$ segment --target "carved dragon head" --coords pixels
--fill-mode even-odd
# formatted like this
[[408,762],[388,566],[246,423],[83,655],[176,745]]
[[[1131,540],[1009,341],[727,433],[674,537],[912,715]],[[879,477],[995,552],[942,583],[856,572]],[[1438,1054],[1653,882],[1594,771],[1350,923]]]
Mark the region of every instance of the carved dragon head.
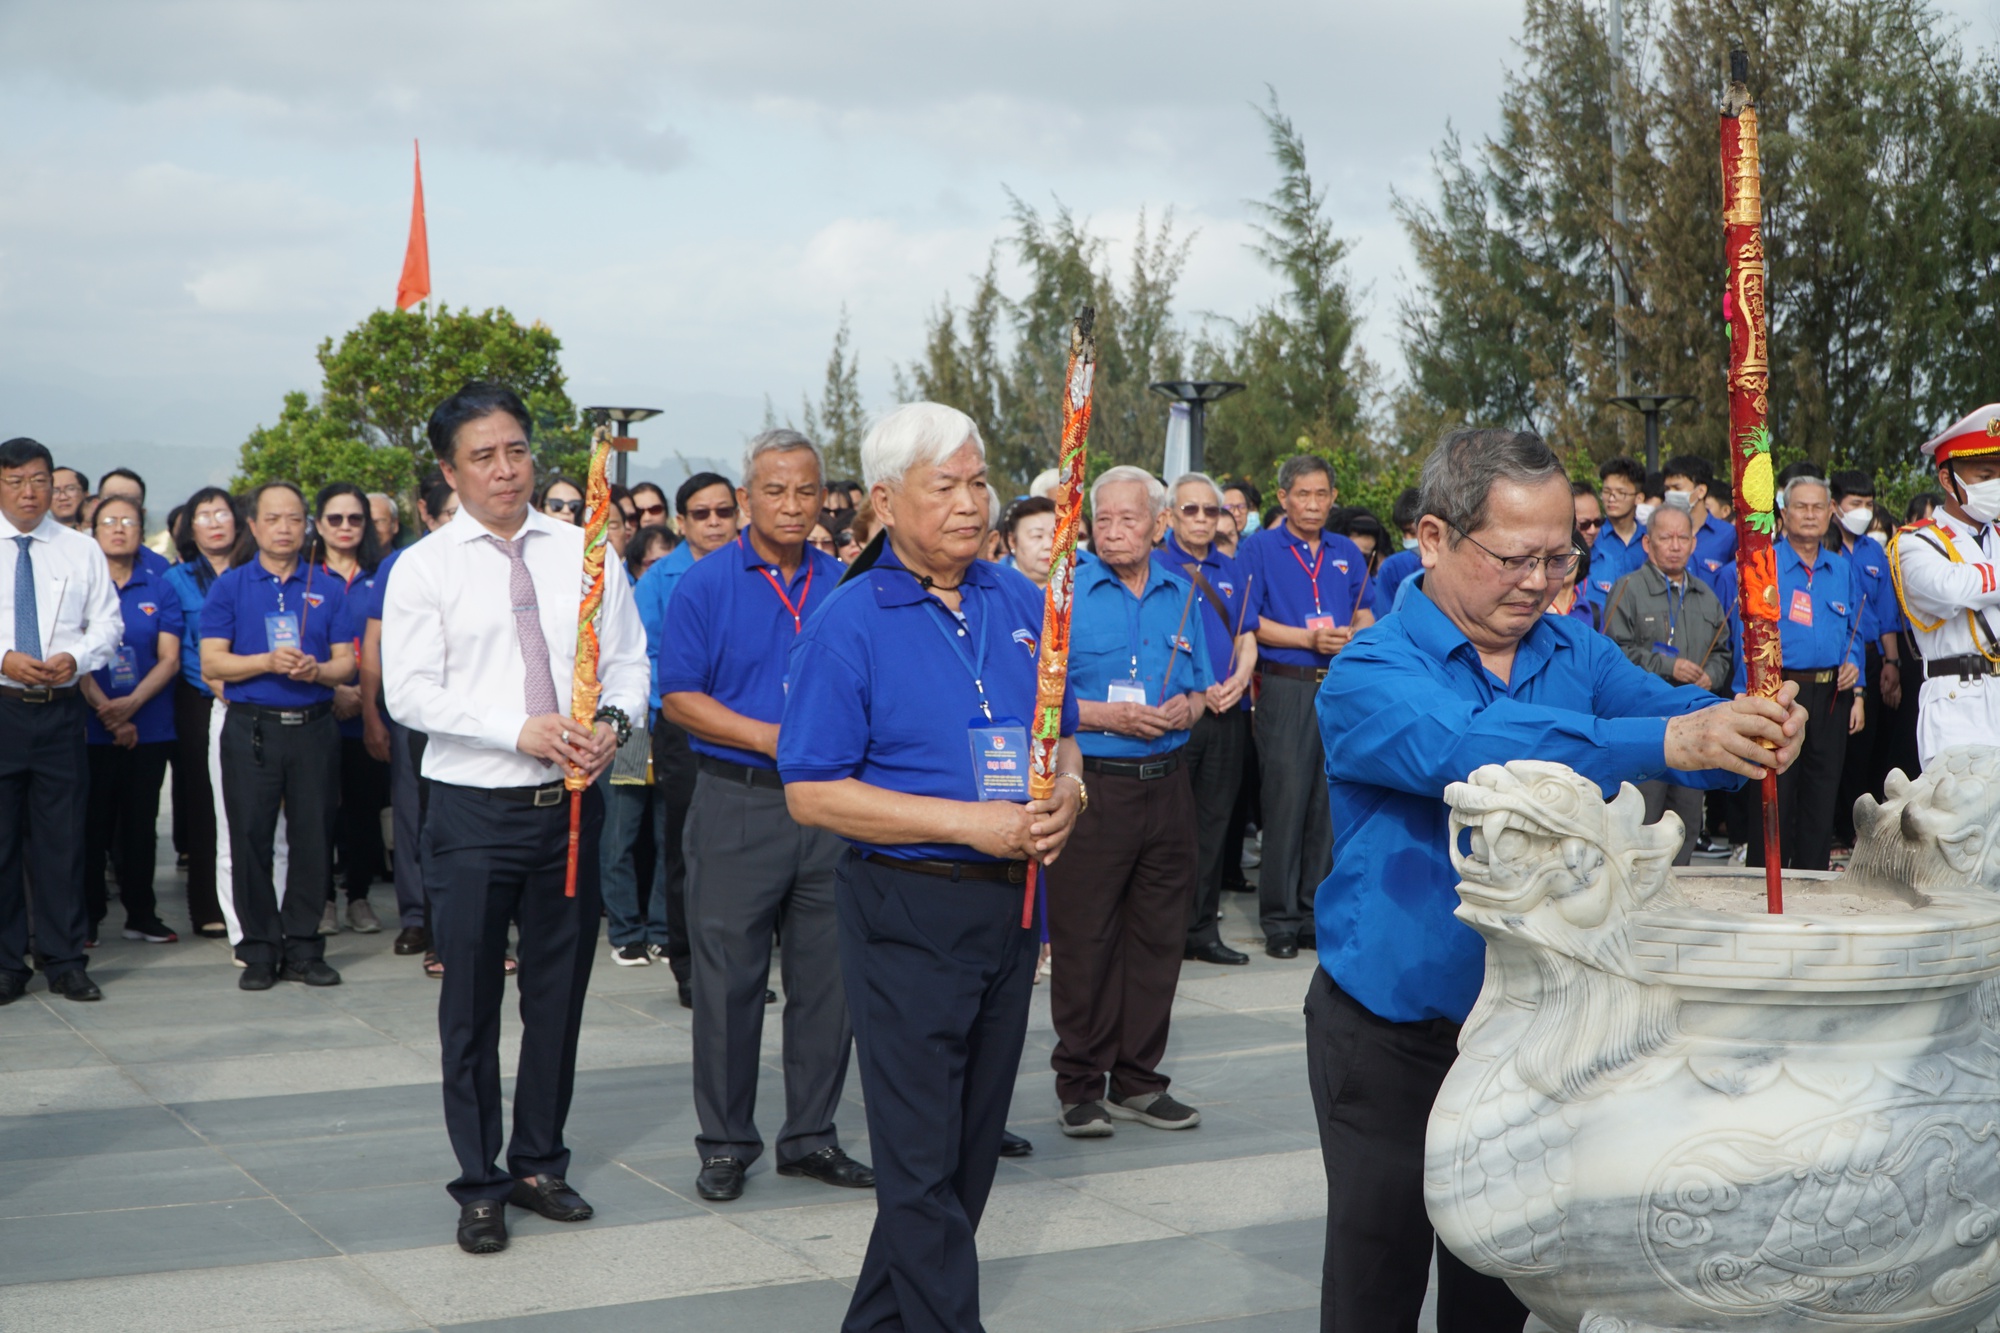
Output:
[[1639,979],[1626,947],[1625,917],[1630,911],[1681,904],[1670,867],[1683,838],[1677,817],[1646,826],[1643,796],[1628,783],[1610,803],[1603,800],[1598,785],[1561,764],[1521,760],[1482,767],[1444,792],[1452,811],[1452,859],[1461,879],[1459,917],[1495,943],[1511,941],[1551,950],[1615,975]]
[[1911,886],[1921,891],[1974,887],[2000,892],[2000,748],[1968,745],[1950,748],[1935,756],[1927,769],[1914,779],[1892,771],[1885,786],[1886,800],[1879,803],[1865,793],[1857,800],[1854,812],[1857,842],[1847,875],[1858,882]]

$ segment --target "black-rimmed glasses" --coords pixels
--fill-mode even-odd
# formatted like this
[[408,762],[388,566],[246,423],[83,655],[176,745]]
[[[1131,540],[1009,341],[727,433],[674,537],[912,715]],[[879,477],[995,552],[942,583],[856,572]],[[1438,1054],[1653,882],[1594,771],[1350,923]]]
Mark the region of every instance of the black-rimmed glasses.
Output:
[[1530,578],[1537,565],[1541,566],[1551,581],[1559,581],[1568,577],[1578,565],[1581,553],[1573,547],[1563,553],[1547,556],[1527,554],[1503,556],[1487,547],[1455,524],[1445,520],[1463,539],[1471,543],[1495,561],[1511,582],[1522,582]]

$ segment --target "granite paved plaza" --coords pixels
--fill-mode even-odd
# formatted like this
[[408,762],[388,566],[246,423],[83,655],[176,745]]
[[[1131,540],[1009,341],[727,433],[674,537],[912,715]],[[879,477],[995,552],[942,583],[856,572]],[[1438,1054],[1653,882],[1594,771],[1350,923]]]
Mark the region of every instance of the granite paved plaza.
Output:
[[[195,939],[158,947],[107,938],[91,963],[107,999],[84,1005],[49,997],[40,980],[0,1020],[0,1327],[202,1333],[208,1330],[708,1330],[832,1330],[839,1325],[872,1221],[872,1199],[755,1167],[742,1200],[713,1206],[696,1197],[688,1023],[665,967],[617,968],[601,953],[586,1014],[570,1139],[573,1181],[597,1208],[596,1220],[568,1227],[510,1208],[513,1247],[498,1258],[470,1258],[451,1243],[456,1210],[442,1188],[456,1170],[442,1127],[436,1069],[435,990],[414,959],[393,957],[388,933],[330,940],[342,987],[241,993],[224,945]],[[1176,1328],[1291,1333],[1315,1328],[1324,1189],[1305,1077],[1301,1004],[1311,961],[1272,962],[1259,951],[1249,967],[1187,966],[1165,1067],[1205,1123],[1175,1134],[1122,1123],[1112,1140],[1066,1141],[1053,1124],[1046,985],[1039,987],[1010,1123],[1037,1147],[1025,1162],[1004,1162],[980,1235],[987,1328],[1055,1333]],[[783,1104],[774,1009],[767,1027],[759,1119],[772,1135]],[[858,1079],[850,1073],[842,1136],[857,1158],[870,1159]],[[1250,897],[1232,895],[1226,937],[1251,949]],[[186,922],[178,876],[161,872],[165,918]],[[508,1066],[519,1034],[511,1016],[503,1043]]]

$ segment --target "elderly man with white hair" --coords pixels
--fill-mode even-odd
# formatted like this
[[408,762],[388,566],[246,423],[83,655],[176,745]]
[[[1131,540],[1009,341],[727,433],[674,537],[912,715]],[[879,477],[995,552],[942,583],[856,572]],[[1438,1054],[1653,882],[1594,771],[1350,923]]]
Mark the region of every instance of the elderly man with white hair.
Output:
[[1069,676],[1080,702],[1079,743],[1095,803],[1080,819],[1078,843],[1049,886],[1049,926],[1054,965],[1050,1003],[1057,1044],[1052,1056],[1061,1130],[1070,1137],[1108,1137],[1117,1118],[1167,1130],[1198,1125],[1199,1113],[1173,1098],[1158,1067],[1165,1048],[1199,866],[1196,809],[1183,749],[1206,708],[1213,675],[1202,619],[1192,613],[1195,590],[1187,578],[1152,561],[1152,546],[1164,520],[1166,489],[1138,467],[1107,469],[1090,490],[1098,559],[1076,572]]
[[837,956],[834,892],[839,840],[789,817],[776,762],[789,659],[806,622],[831,595],[843,572],[838,560],[806,542],[820,511],[824,475],[818,446],[796,431],[772,430],[755,437],[746,448],[738,503],[751,520],[732,543],[687,569],[667,606],[656,673],[664,717],[687,731],[698,769],[683,839],[693,1007],[693,1088],[700,1126],[698,1192],[711,1202],[737,1199],[764,1144],[754,1121],[765,997],[774,931],[781,933],[786,1114],[776,1145],[779,1172],[852,1188],[870,1187],[873,1173],[842,1150],[835,1121],[852,1042]]
[[[989,526],[985,448],[970,417],[950,407],[926,403],[900,406],[872,426],[860,454],[881,534],[805,628],[793,656],[777,754],[791,816],[846,840],[838,871],[840,950],[877,1173],[875,1226],[844,1325],[847,1330],[980,1328],[976,1229],[990,1191],[1023,1048],[1039,934],[1021,921],[1027,863],[1054,864],[1086,799],[1075,741],[1060,742],[1055,796],[1029,802],[1025,778],[1044,596],[1018,572],[976,558]],[[1073,694],[1062,707],[1061,734],[1077,726]]]

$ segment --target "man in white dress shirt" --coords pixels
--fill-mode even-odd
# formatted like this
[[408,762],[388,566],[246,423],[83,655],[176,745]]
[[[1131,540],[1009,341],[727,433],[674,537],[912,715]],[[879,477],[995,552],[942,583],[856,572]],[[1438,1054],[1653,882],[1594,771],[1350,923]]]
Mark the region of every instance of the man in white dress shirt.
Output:
[[[624,578],[606,577],[599,629],[602,708],[588,733],[569,719],[584,552],[584,531],[534,511],[530,413],[511,389],[472,382],[432,412],[427,436],[461,504],[456,518],[404,554],[384,597],[381,640],[385,696],[391,716],[429,737],[421,772],[432,783],[422,836],[433,942],[444,968],[439,1011],[447,1127],[462,1173],[447,1189],[461,1206],[457,1243],[470,1254],[495,1253],[508,1244],[503,1210],[509,1201],[557,1221],[584,1221],[593,1210],[564,1180],[570,1159],[561,1134],[572,1093],[579,1026],[601,912],[597,851],[604,809],[595,785],[585,792],[576,896],[563,894],[570,822],[564,768],[574,764],[594,781],[609,765],[621,734],[648,705],[648,663],[644,634]],[[519,922],[519,995],[523,1029],[505,1170],[495,1165],[503,1147],[499,1044],[509,922]]]
[[52,992],[71,1000],[96,1001],[102,994],[85,971],[84,823],[87,774],[84,702],[76,686],[80,676],[109,665],[122,637],[122,616],[104,555],[92,537],[63,526],[50,516],[54,468],[48,448],[30,438],[0,442],[0,854],[0,1006],[19,998],[29,981],[27,893],[34,894],[34,945]]

